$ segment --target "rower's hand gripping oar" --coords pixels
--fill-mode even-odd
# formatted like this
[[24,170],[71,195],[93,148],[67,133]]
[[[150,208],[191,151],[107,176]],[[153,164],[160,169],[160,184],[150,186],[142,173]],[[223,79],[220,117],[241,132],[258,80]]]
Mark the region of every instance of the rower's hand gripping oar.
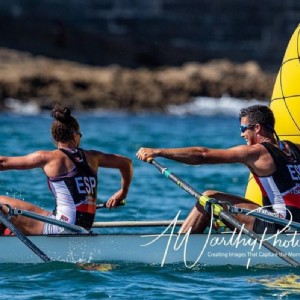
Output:
[[194,189],[188,184],[165,167],[151,158],[146,161],[153,165],[166,177],[172,181],[188,193],[198,200],[198,201],[205,209],[209,205],[211,205],[213,209],[213,214],[216,216],[232,225],[240,231],[248,235],[250,238],[255,239],[260,242],[264,247],[272,252],[292,266],[300,266],[300,264],[296,261],[280,250],[278,249],[268,242],[262,239],[259,235],[252,231],[244,227],[244,225],[234,218],[228,213],[224,210],[222,206],[216,203],[215,199],[210,199],[209,197],[205,196]]
[[41,258],[44,262],[48,262],[52,260],[40,249],[33,243],[18,229],[13,225],[3,213],[1,209],[0,208],[0,222],[4,224],[3,225],[10,229],[15,235],[18,238],[32,251]]
[[[100,203],[96,205],[96,209],[107,208],[107,201]],[[121,206],[125,206],[126,204],[126,199],[123,200],[117,204],[117,207]]]

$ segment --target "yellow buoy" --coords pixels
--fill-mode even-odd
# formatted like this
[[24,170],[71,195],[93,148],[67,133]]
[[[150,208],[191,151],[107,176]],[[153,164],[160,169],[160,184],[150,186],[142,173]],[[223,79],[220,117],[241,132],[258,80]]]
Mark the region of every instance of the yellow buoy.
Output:
[[[288,140],[300,144],[300,23],[292,35],[292,36],[287,47],[283,60],[274,85],[272,97],[270,103],[270,107],[274,114],[275,118],[275,129],[281,140]],[[245,198],[249,199],[259,204],[262,204],[262,196],[259,188],[252,176],[250,175],[248,184],[245,195]]]

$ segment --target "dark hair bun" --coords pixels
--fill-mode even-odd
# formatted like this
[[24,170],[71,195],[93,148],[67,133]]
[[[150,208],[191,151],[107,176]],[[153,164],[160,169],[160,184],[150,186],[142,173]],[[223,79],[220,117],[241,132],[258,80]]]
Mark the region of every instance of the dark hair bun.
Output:
[[67,123],[70,119],[71,115],[71,109],[67,107],[65,107],[60,104],[55,104],[51,112],[51,116],[57,120],[63,123]]

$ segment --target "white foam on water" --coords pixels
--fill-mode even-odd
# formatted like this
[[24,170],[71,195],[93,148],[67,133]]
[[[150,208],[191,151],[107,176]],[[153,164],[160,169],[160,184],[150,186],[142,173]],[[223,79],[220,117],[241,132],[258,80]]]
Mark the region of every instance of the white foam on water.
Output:
[[[220,115],[234,116],[238,115],[241,108],[256,104],[269,105],[269,102],[265,101],[260,101],[255,99],[249,100],[234,98],[228,96],[224,96],[220,98],[202,97],[197,97],[191,102],[185,104],[179,105],[169,105],[167,108],[167,113],[174,115],[184,116],[185,115],[203,115],[207,116]],[[37,103],[33,101],[24,102],[17,99],[12,98],[8,98],[3,101],[6,109],[13,113],[21,115],[37,115],[41,113],[41,109]],[[126,110],[93,109],[93,111],[89,111],[88,114],[99,115],[104,116],[113,114],[117,116],[119,115],[122,116],[127,114]],[[146,112],[143,110],[142,114]]]
[[36,115],[40,113],[40,109],[38,105],[38,104],[33,101],[25,102],[23,102],[17,99],[12,98],[8,98],[4,100],[4,104],[7,109],[16,114],[25,115]]
[[204,115],[208,116],[215,115],[222,115],[235,116],[239,114],[241,108],[257,104],[266,105],[268,106],[270,104],[266,101],[260,101],[255,99],[247,100],[229,97],[230,96],[224,96],[220,98],[202,97],[196,97],[192,102],[181,105],[170,105],[167,110],[169,114],[178,115]]

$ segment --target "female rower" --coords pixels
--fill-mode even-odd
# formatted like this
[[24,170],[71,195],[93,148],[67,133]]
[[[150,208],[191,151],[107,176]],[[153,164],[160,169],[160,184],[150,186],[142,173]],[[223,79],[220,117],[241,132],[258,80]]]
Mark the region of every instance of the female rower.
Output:
[[[126,198],[132,178],[132,165],[131,160],[121,155],[104,153],[96,150],[85,150],[79,147],[82,135],[78,121],[71,114],[71,110],[57,103],[53,108],[51,114],[54,119],[51,128],[52,136],[58,149],[51,151],[37,151],[24,156],[12,157],[0,156],[0,171],[11,170],[15,169],[22,170],[37,168],[41,168],[47,176],[50,189],[54,195],[55,203],[55,209],[51,212],[30,203],[20,200],[5,196],[0,196],[0,203],[4,212],[7,212],[6,205],[23,210],[27,210],[48,217],[84,227],[88,230],[92,227],[96,211],[97,191],[97,183],[98,185],[97,172],[99,167],[119,169],[121,178],[121,187],[111,196],[106,205],[108,208],[115,207]],[[58,226],[36,220],[20,215],[11,217],[12,223],[25,234],[31,235],[36,234],[58,234],[63,233],[64,229]]]

